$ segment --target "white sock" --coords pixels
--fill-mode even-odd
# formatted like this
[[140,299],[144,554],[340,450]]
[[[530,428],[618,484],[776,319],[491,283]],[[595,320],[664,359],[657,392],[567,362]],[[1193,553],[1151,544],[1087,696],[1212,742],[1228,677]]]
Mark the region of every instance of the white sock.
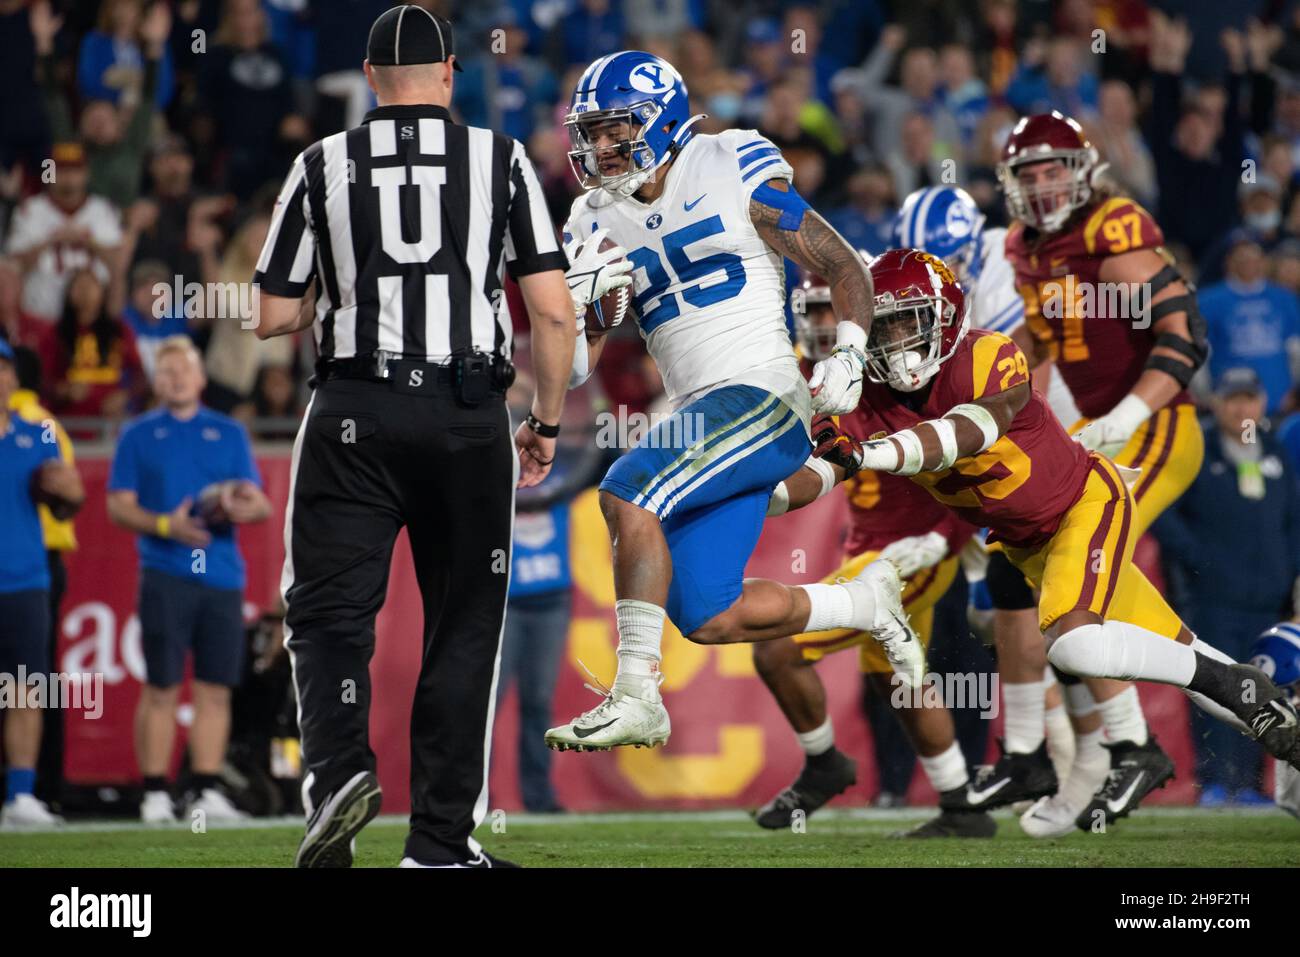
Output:
[[614,684],[615,689],[639,697],[643,696],[644,678],[657,678],[661,657],[661,646],[665,615],[664,609],[651,603],[627,599],[616,600],[616,617],[619,636],[618,656],[618,670]]
[[1034,752],[1044,740],[1044,699],[1045,685],[1043,681],[1016,683],[1002,682],[1002,691],[1004,704],[1005,746],[1007,751],[1021,754]]
[[1097,711],[1097,705],[1087,685],[1080,681],[1073,684],[1063,686],[1065,705],[1068,714],[1074,718],[1083,718]]
[[[854,616],[854,596],[845,586],[838,584],[827,584],[818,583],[800,586],[808,593],[810,605],[809,619],[803,630],[810,632],[852,627]],[[858,589],[865,594],[869,594],[869,589]]]
[[796,732],[796,737],[803,751],[809,756],[816,756],[828,752],[834,745],[834,733],[831,719],[829,714],[826,719],[820,726],[809,732]]
[[1066,673],[1086,677],[1110,678],[1120,680],[1146,680],[1186,687],[1195,672],[1195,653],[1192,648],[1136,625],[1118,621],[1108,621],[1102,624],[1090,624],[1077,627],[1054,641],[1048,651],[1048,661]]
[[1130,741],[1139,745],[1145,744],[1148,739],[1147,727],[1136,687],[1130,686],[1122,692],[1105,701],[1098,702],[1098,709],[1101,714],[1104,727],[1111,742],[1122,741]]
[[1075,737],[1069,716],[1064,705],[1058,705],[1045,711],[1045,724],[1049,755],[1059,780],[1063,781],[1067,776],[1075,755]]
[[1071,769],[1059,793],[1070,806],[1082,809],[1089,803],[1106,778],[1110,768],[1110,754],[1101,746],[1104,730],[1100,728],[1095,731],[1076,736],[1076,753]]
[[936,791],[942,792],[965,786],[969,779],[966,761],[958,744],[954,741],[944,752],[932,757],[918,756],[919,760],[928,779]]

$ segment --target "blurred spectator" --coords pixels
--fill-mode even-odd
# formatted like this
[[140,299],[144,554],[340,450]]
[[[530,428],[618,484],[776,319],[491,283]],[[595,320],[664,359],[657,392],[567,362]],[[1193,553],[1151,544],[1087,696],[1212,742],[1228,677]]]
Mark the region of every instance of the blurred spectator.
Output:
[[1267,412],[1274,414],[1287,403],[1296,380],[1295,371],[1300,360],[1300,312],[1295,294],[1265,278],[1267,265],[1261,245],[1248,233],[1239,229],[1234,236],[1227,260],[1227,275],[1223,282],[1201,289],[1198,300],[1206,322],[1210,348],[1209,374],[1217,378],[1230,368],[1247,367],[1256,372],[1267,399]]
[[[157,260],[142,260],[131,269],[128,300],[122,316],[133,333],[137,353],[147,380],[153,382],[156,353],[162,342],[176,335],[188,335],[188,325],[184,317],[183,305],[174,303],[174,296],[160,296],[157,286],[174,287],[175,278],[165,263]],[[173,308],[164,308],[169,303]]]
[[[362,70],[363,48],[359,38],[367,35],[371,24],[384,10],[393,5],[392,0],[351,0],[345,3],[310,0],[314,39],[314,65],[317,93],[343,101],[343,114],[335,119],[324,121],[323,130],[345,129],[358,126],[374,101]],[[323,119],[318,110],[318,123]],[[457,37],[461,33],[457,23]]]
[[[78,124],[74,128],[71,106],[59,87],[55,68],[53,39],[63,19],[51,15],[47,0],[42,0],[33,7],[31,22],[35,38],[41,89],[54,139],[66,142],[80,138],[86,152],[89,166],[89,192],[107,199],[120,209],[134,201],[138,193],[155,112],[152,94],[159,79],[159,65],[170,29],[170,15],[165,4],[155,4],[138,31],[145,44],[143,81],[144,100],[138,104],[123,96],[120,106],[108,97],[84,100]],[[121,11],[139,6],[129,0],[117,0]]]
[[689,30],[703,27],[705,23],[705,0],[622,0],[629,35],[639,40],[650,38],[676,39]]
[[[1200,638],[1237,660],[1246,660],[1256,636],[1278,620],[1294,616],[1292,596],[1300,569],[1300,494],[1295,475],[1276,439],[1261,426],[1266,400],[1257,376],[1248,368],[1228,369],[1217,382],[1214,401],[1215,421],[1205,428],[1206,461],[1191,487],[1152,527],[1166,557],[1190,578],[1183,618]],[[1192,707],[1198,778],[1206,803],[1221,803],[1227,799],[1250,799],[1259,785],[1261,749],[1247,737]],[[1251,561],[1241,561],[1240,543],[1250,542]]]
[[940,99],[946,109],[956,120],[964,153],[969,153],[981,120],[989,109],[990,103],[986,87],[976,74],[974,56],[968,47],[957,44],[949,44],[940,51],[938,64],[941,86]]
[[166,263],[172,276],[180,276],[187,281],[209,281],[215,275],[222,233],[216,223],[233,209],[235,201],[231,195],[199,197],[193,188],[194,161],[187,144],[178,134],[169,133],[154,141],[149,166],[152,190],[128,209],[125,216],[124,258],[128,263],[154,259]]
[[[75,550],[77,545],[72,517],[62,512],[57,518],[49,504],[42,502],[37,505],[49,572],[49,629],[47,643],[48,660],[52,663],[58,662],[58,643],[61,632],[61,607],[67,587],[67,570],[64,555]],[[38,356],[25,346],[14,349],[17,388],[9,397],[9,409],[23,421],[40,426],[43,430],[52,425],[61,462],[75,469],[75,454],[71,439],[61,424],[40,402],[40,364]],[[58,708],[45,709],[37,769],[35,795],[57,812],[61,801],[63,774],[63,712]]]
[[829,224],[857,249],[877,255],[890,247],[892,222],[897,210],[897,201],[889,172],[880,166],[862,168],[848,180],[848,205],[828,210],[825,215]]
[[[231,413],[242,403],[251,401],[259,370],[263,364],[290,365],[293,354],[293,337],[283,336],[262,341],[250,334],[243,324],[244,316],[235,315],[231,308],[222,315],[208,317],[210,334],[206,356],[208,387],[203,400],[217,411]],[[232,238],[222,259],[216,282],[228,288],[246,288],[251,281],[270,223],[270,215],[259,212],[250,216]]]
[[805,75],[793,70],[783,77],[770,89],[758,129],[777,146],[795,171],[794,184],[801,194],[812,203],[816,204],[818,192],[826,181],[827,173],[834,163],[829,145],[808,129],[805,123],[806,115],[819,116],[825,111],[808,102]]
[[962,181],[962,171],[955,158],[945,153],[936,142],[934,129],[929,117],[922,113],[911,113],[903,119],[901,133],[896,146],[885,155],[885,165],[889,170],[896,190],[903,196],[924,187],[946,183],[956,183]]
[[1202,254],[1199,269],[1202,284],[1217,282],[1223,277],[1226,257],[1230,247],[1243,233],[1268,252],[1283,238],[1283,226],[1281,209],[1282,187],[1270,174],[1260,172],[1255,179],[1242,183],[1239,189],[1239,216],[1242,227],[1238,230],[1232,230],[1220,237]]
[[1300,295],[1300,239],[1288,238],[1279,243],[1272,251],[1269,257],[1271,268],[1271,280],[1294,295]]
[[[126,414],[131,400],[147,395],[147,386],[131,328],[108,312],[105,287],[92,270],[83,267],[71,276],[61,319],[47,332],[41,355],[46,378],[46,391],[52,411],[63,417],[96,417],[119,418]],[[84,430],[74,429],[74,434],[82,438]]]
[[48,154],[49,134],[36,80],[36,53],[27,0],[0,0],[0,174],[23,165],[31,175],[39,171],[40,163]]
[[230,689],[240,680],[245,641],[242,608],[245,568],[235,540],[234,525],[264,521],[271,513],[244,428],[199,404],[204,381],[200,358],[188,338],[177,337],[159,349],[154,389],[160,407],[134,420],[121,435],[113,457],[108,486],[108,515],[114,523],[138,535],[141,572],[138,610],[146,679],[136,715],[137,759],[146,790],[140,816],[147,824],[175,821],[166,779],[175,737],[177,703],[188,659],[193,655],[193,723],[188,739],[193,784],[188,803],[212,821],[245,818],[218,788],[218,776],[225,758],[230,722]]
[[743,122],[752,125],[757,124],[764,110],[767,95],[771,86],[782,76],[786,62],[787,47],[780,25],[774,20],[763,18],[750,21],[746,27],[744,48],[744,62],[741,72],[747,83],[739,115]]
[[792,64],[809,69],[812,80],[811,93],[824,107],[831,104],[831,77],[846,65],[825,54],[822,50],[823,31],[820,13],[815,5],[806,3],[796,3],[786,9],[782,30],[783,39],[788,38]]
[[551,122],[550,112],[560,93],[555,77],[543,60],[526,53],[527,35],[510,14],[497,28],[502,31],[499,41],[494,38],[491,55],[477,57],[467,63],[463,76],[458,78],[455,87],[455,104],[468,124],[491,128],[526,143],[536,129]]
[[107,283],[113,278],[109,267],[118,267],[118,246],[122,239],[118,212],[108,200],[87,193],[89,175],[84,149],[77,143],[62,143],[51,150],[56,173],[43,192],[23,202],[16,211],[5,251],[16,260],[25,277],[21,309],[25,319],[53,324],[63,312],[64,291],[72,273],[93,268],[101,281]]
[[[944,157],[961,159],[962,137],[956,120],[945,105],[939,85],[938,60],[934,50],[926,47],[913,48],[903,53],[899,65],[899,87],[886,85],[885,81],[906,38],[902,28],[891,24],[882,30],[880,41],[859,70],[845,71],[842,81],[856,84],[859,94],[875,117],[873,139],[877,152],[887,153],[898,141],[909,116],[920,115],[928,119],[929,137]],[[903,196],[914,188],[906,186],[896,178],[895,187]]]
[[[165,45],[171,28],[169,7],[163,2],[150,3],[146,13],[144,0],[105,0],[101,5],[96,28],[81,39],[77,63],[77,85],[81,98],[86,101],[101,100],[128,110],[135,109],[138,103],[152,101],[160,110],[165,109],[171,100],[174,88],[174,72],[170,54]],[[156,77],[150,80],[148,62],[157,59]],[[156,52],[149,50],[157,44]]]
[[[20,308],[23,286],[23,281],[15,260],[0,256],[0,338],[4,338],[13,343],[21,343],[20,328]],[[35,343],[25,343],[30,346]]]
[[293,440],[296,435],[298,422],[303,411],[291,367],[284,365],[264,365],[259,372],[253,403],[246,407],[250,415],[265,420],[277,420],[274,424],[270,422],[258,431],[258,438],[270,440]]
[[6,683],[5,696],[20,702],[20,706],[6,708],[4,735],[6,766],[5,780],[6,800],[0,812],[0,828],[63,823],[33,794],[43,725],[44,695],[28,697],[28,688],[16,685],[25,674],[30,682],[45,679],[54,670],[48,647],[50,631],[50,580],[46,550],[33,489],[48,497],[62,518],[70,517],[85,499],[84,490],[76,469],[61,460],[59,445],[42,424],[29,422],[11,410],[11,398],[18,389],[14,351],[6,341],[0,339],[0,526],[5,530],[0,539],[0,682]]
[[270,43],[266,16],[258,0],[225,0],[220,24],[200,74],[200,91],[204,107],[215,118],[214,137],[208,148],[223,151],[224,184],[241,199],[247,199],[262,183],[279,178],[290,159],[277,152],[282,140],[308,138],[303,118],[295,113],[288,69],[283,54]]
[[1157,218],[1168,238],[1184,242],[1198,258],[1237,222],[1237,193],[1244,156],[1244,133],[1239,112],[1239,83],[1231,77],[1223,110],[1216,115],[1203,98],[1184,109],[1182,102],[1182,73],[1192,38],[1185,24],[1153,15],[1151,58],[1153,93],[1147,135],[1156,165],[1159,196]]
[[1157,198],[1156,170],[1152,156],[1137,125],[1138,106],[1131,87],[1123,80],[1110,80],[1102,84],[1099,95],[1099,115],[1093,129],[1093,141],[1108,164],[1107,175],[1125,193],[1149,209],[1154,209]]
[[586,66],[600,57],[624,49],[625,26],[621,2],[617,0],[576,0],[568,14],[561,18],[556,25],[554,35],[557,48],[557,63],[562,67],[579,64]]
[[1024,115],[1057,111],[1086,123],[1096,111],[1098,104],[1098,85],[1096,77],[1085,70],[1085,59],[1089,54],[1085,42],[1069,36],[1055,36],[1045,45],[1045,54],[1041,62],[1022,64],[1005,93],[1006,100]]

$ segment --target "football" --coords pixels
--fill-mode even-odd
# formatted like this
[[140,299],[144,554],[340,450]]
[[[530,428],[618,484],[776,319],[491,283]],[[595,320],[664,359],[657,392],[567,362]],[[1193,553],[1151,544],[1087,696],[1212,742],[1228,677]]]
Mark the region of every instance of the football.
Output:
[[[590,339],[604,335],[625,318],[630,304],[630,285],[626,285],[608,293],[588,305],[586,316],[586,334]],[[600,242],[599,250],[604,251],[617,245],[606,237]],[[615,262],[622,261],[620,256]]]

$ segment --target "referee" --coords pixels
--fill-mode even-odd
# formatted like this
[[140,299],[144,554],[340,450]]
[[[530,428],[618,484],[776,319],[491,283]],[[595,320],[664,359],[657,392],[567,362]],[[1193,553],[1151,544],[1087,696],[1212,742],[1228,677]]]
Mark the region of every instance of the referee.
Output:
[[[456,64],[451,25],[414,4],[389,9],[372,24],[364,69],[379,104],[359,127],[326,137],[298,155],[281,190],[256,272],[259,338],[313,328],[318,347],[316,388],[294,444],[282,588],[287,607],[285,630],[299,700],[307,829],[295,862],[300,867],[350,867],[352,839],[379,810],[381,798],[368,739],[369,666],[396,535],[407,527],[424,608],[423,652],[411,720],[411,818],[402,866],[501,866],[470,836],[487,809],[487,759],[509,574],[515,487],[540,483],[550,468],[576,335],[574,304],[564,277],[567,260],[557,241],[536,175],[520,143],[504,135],[455,123],[449,112]],[[510,318],[503,304],[502,261],[519,285],[531,320],[536,391],[530,414],[512,438],[504,394],[512,379]]]

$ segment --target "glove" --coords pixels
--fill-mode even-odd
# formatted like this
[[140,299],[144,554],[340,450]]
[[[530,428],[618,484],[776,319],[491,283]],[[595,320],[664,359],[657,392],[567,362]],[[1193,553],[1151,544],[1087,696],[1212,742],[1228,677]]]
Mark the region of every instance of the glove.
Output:
[[600,229],[589,236],[575,239],[564,247],[570,263],[566,278],[573,301],[576,315],[584,317],[588,305],[611,291],[631,284],[633,263],[626,259],[626,250],[620,246],[614,246],[602,251],[598,248],[608,233],[608,229]]
[[1130,393],[1107,414],[1085,424],[1073,437],[1085,448],[1109,457],[1116,455],[1126,446],[1134,433],[1152,414],[1153,410],[1139,397]]
[[924,535],[908,537],[895,541],[882,550],[879,557],[891,560],[898,568],[901,577],[906,578],[922,570],[933,566],[942,561],[948,552],[948,541],[937,532],[932,531]]
[[843,431],[831,416],[823,415],[813,419],[812,430],[815,447],[812,455],[844,469],[846,478],[852,478],[861,468],[862,445],[856,438]]
[[840,321],[837,326],[837,344],[830,356],[815,365],[808,384],[812,397],[812,409],[814,413],[842,414],[852,411],[860,403],[866,359],[864,352],[867,340],[866,331],[852,321]]

